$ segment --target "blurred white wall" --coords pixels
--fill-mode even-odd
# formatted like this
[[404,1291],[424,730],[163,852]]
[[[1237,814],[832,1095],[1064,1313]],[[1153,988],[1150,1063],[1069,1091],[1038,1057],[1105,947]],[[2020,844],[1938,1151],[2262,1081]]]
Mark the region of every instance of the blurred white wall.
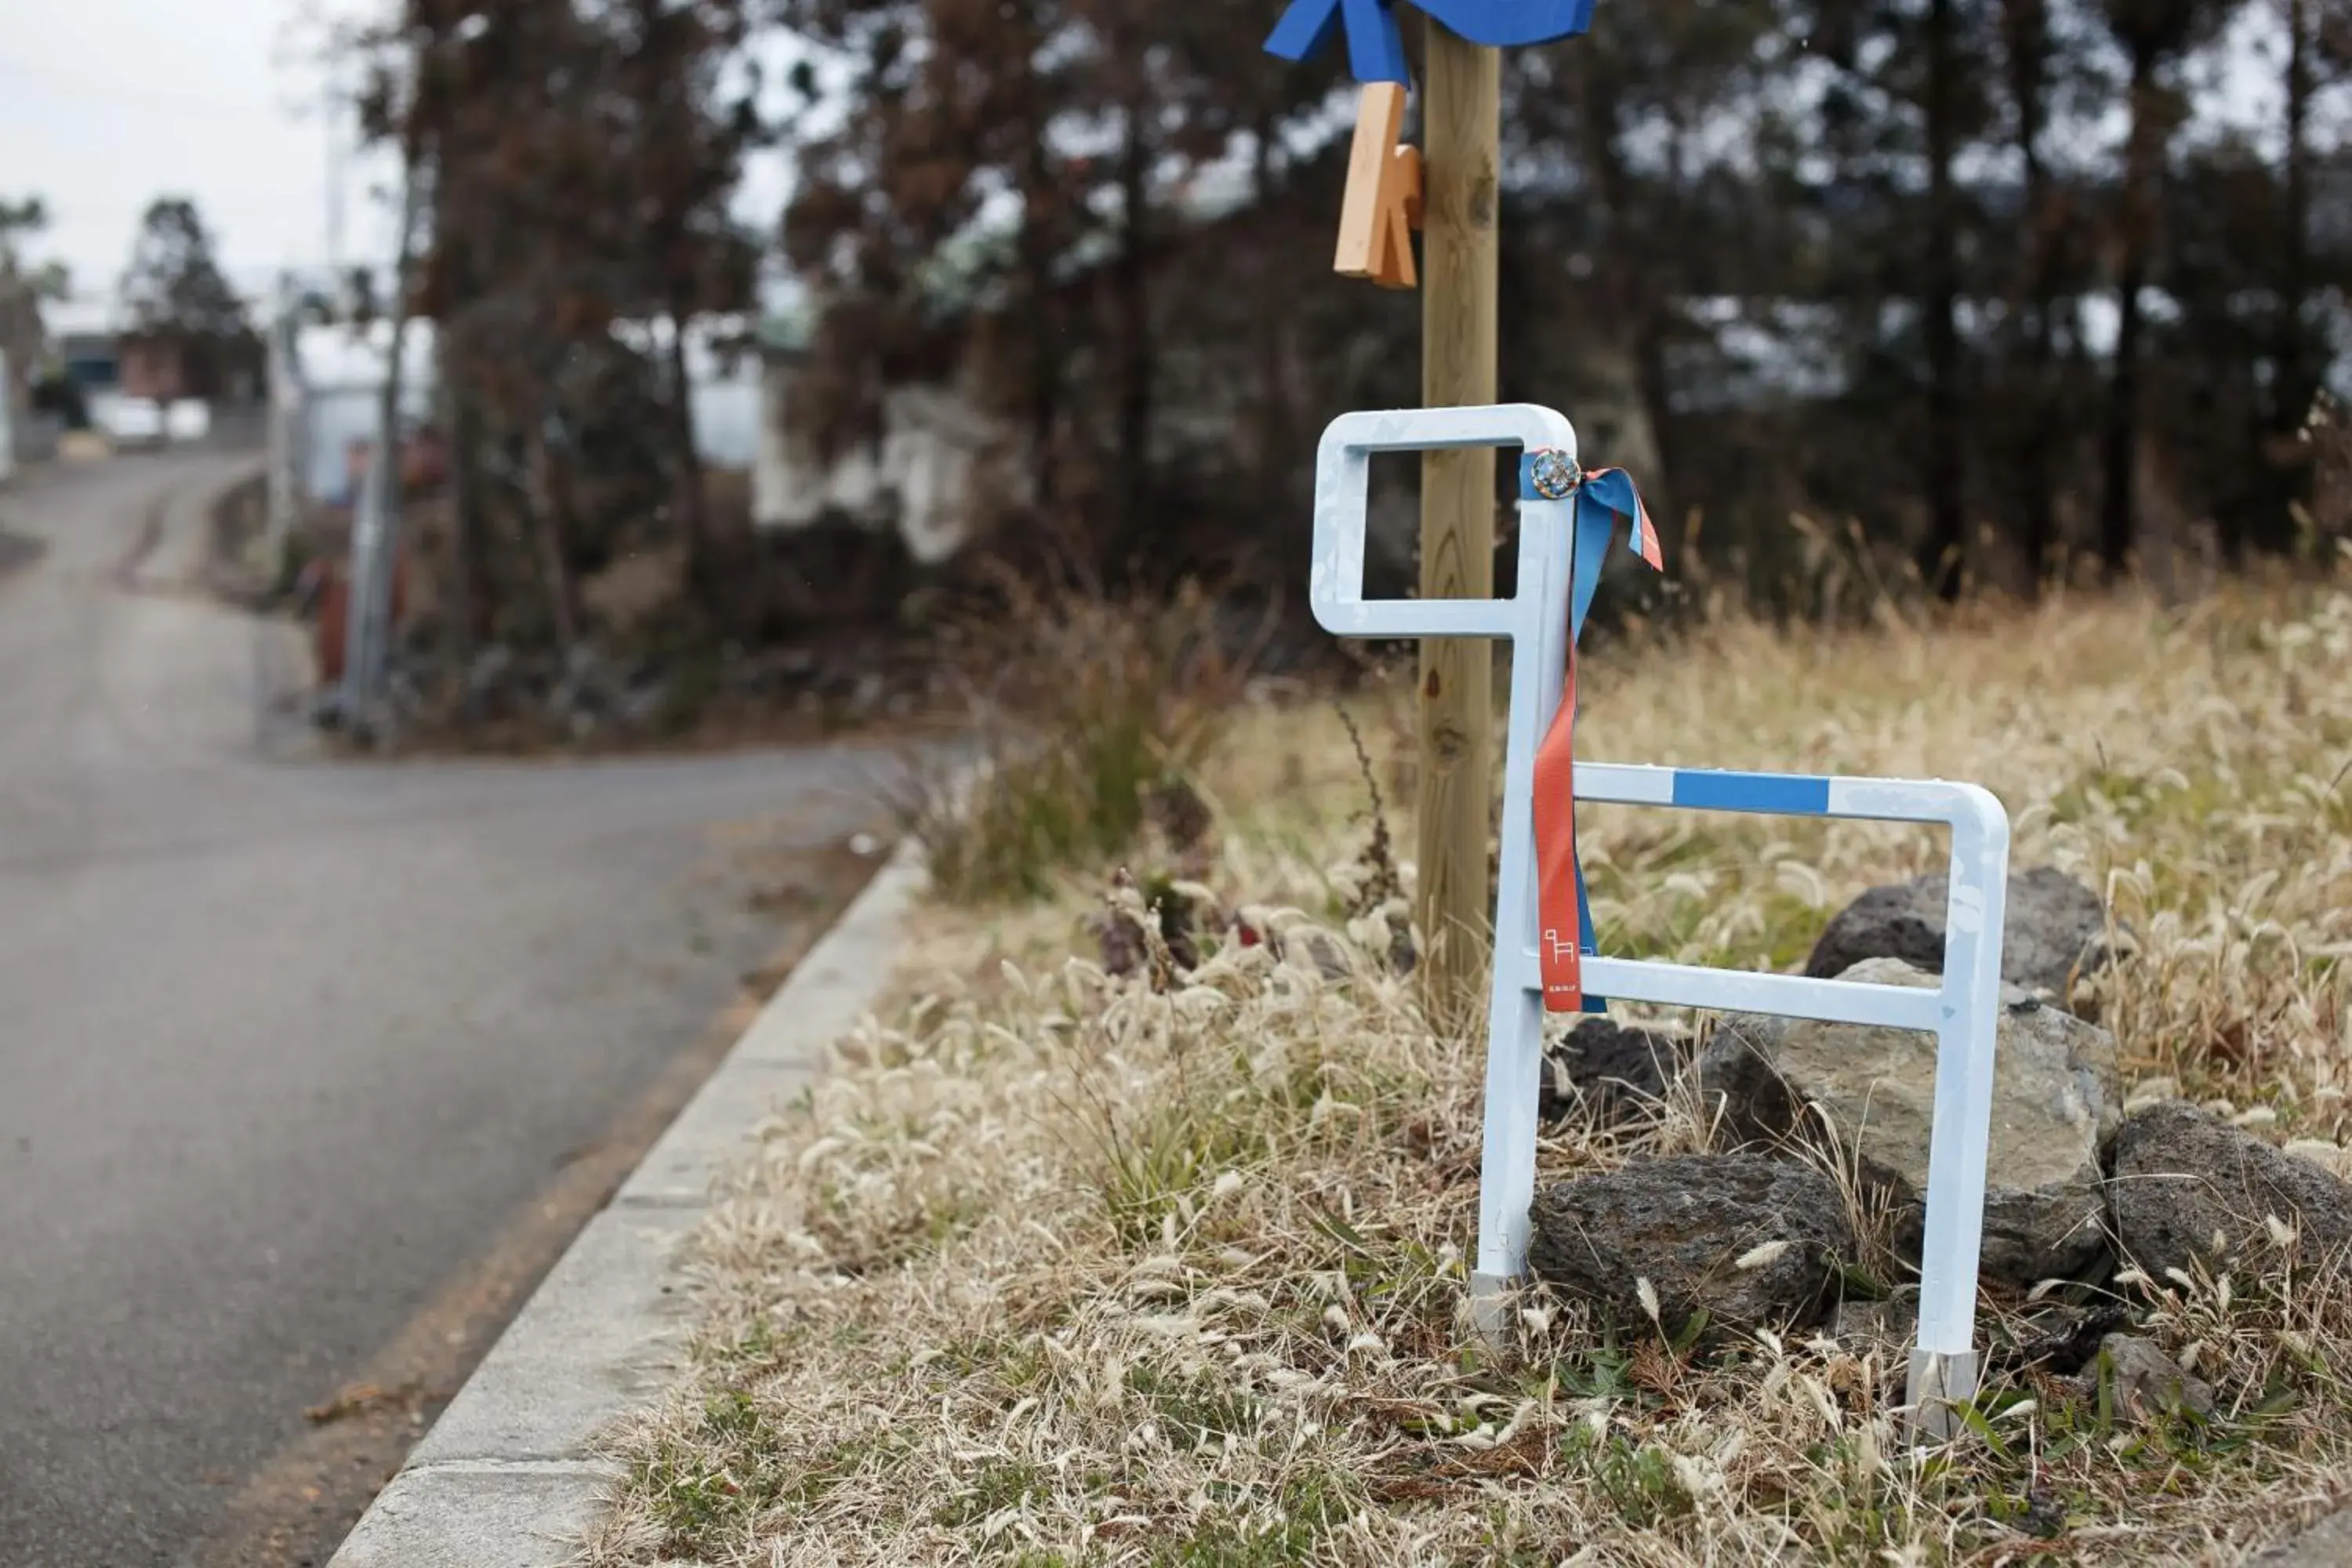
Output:
[[763,529],[801,530],[830,518],[874,531],[896,530],[914,562],[933,565],[952,556],[971,536],[975,520],[974,497],[981,458],[998,437],[997,427],[952,388],[940,385],[908,385],[886,394],[882,440],[856,446],[827,461],[820,458],[811,444],[789,430],[784,415],[793,373],[789,361],[776,360],[763,372],[752,495],[753,522]]

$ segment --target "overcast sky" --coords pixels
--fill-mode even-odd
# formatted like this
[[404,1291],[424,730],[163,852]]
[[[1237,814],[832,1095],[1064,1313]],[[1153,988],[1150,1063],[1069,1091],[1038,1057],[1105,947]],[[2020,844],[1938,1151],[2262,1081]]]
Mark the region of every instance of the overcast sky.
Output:
[[[191,196],[216,234],[222,262],[240,288],[258,293],[285,262],[316,267],[327,258],[328,127],[319,110],[327,73],[315,62],[323,31],[306,0],[11,0],[8,25],[0,30],[0,196],[40,195],[51,209],[51,229],[29,247],[36,258],[62,260],[71,268],[78,296],[110,298],[127,261],[139,218],[149,200],[164,194]],[[368,193],[385,171],[360,160],[344,178],[346,251],[356,256],[383,248],[389,226]]]
[[[391,252],[390,161],[345,156],[342,180],[331,182],[330,121],[320,112],[331,83],[320,59],[327,22],[377,14],[370,0],[0,0],[0,199],[41,195],[52,213],[49,231],[26,247],[33,260],[62,260],[72,269],[79,315],[110,304],[146,204],[160,194],[192,196],[215,233],[224,266],[241,290],[264,298],[280,268],[319,268],[327,261],[331,183],[342,192],[342,263],[382,263]],[[773,213],[782,192],[781,171],[767,166],[748,177],[744,215],[758,221]],[[347,110],[332,121],[348,153],[351,123]]]

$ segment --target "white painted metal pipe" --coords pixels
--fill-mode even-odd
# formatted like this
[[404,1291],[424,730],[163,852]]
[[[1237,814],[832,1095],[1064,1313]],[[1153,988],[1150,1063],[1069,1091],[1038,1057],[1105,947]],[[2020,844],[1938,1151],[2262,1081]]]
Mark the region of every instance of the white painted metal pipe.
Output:
[[[1937,1036],[1937,1076],[1917,1342],[1911,1356],[1909,1399],[1916,1421],[1930,1432],[1948,1431],[1951,1403],[1972,1396],[1978,1377],[1972,1334],[1984,1198],[2009,839],[2008,816],[1995,796],[1971,784],[1579,763],[1574,773],[1578,799],[1656,806],[1917,822],[1950,829],[1950,886],[1943,980],[1931,990],[1600,957],[1583,963],[1584,984],[1592,996],[1916,1029]],[[1319,624],[1339,636],[1488,636],[1514,643],[1486,1089],[1479,1238],[1472,1302],[1483,1329],[1500,1334],[1510,1287],[1525,1274],[1534,1179],[1543,1018],[1533,805],[1535,751],[1562,697],[1569,638],[1575,499],[1521,499],[1517,592],[1507,600],[1366,601],[1363,582],[1370,463],[1372,454],[1472,447],[1551,448],[1575,458],[1574,429],[1559,413],[1530,404],[1344,414],[1327,426],[1318,449],[1310,602]]]

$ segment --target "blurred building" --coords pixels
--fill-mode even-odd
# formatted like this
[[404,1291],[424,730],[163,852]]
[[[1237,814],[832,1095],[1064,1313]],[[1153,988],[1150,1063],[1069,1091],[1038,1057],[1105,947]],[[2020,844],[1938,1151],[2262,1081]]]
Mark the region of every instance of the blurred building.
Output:
[[[70,403],[72,422],[98,432],[118,447],[202,439],[215,427],[215,400],[198,394],[203,377],[193,374],[184,353],[173,344],[124,331],[118,300],[87,294],[48,307],[53,344],[51,392]],[[249,374],[229,375],[222,388],[236,401],[249,401],[255,388]],[[53,416],[43,423],[52,442],[62,421]]]
[[86,395],[115,394],[120,388],[120,364],[117,339],[111,328],[82,326],[60,329],[58,339],[58,356],[64,377]]
[[131,335],[120,340],[117,348],[117,382],[124,395],[167,405],[194,394],[184,345],[174,341]]
[[797,318],[772,321],[761,335],[751,509],[754,527],[787,532],[831,523],[876,533],[896,532],[915,563],[933,565],[955,554],[979,522],[976,479],[982,465],[1004,435],[1001,426],[952,381],[902,384],[883,392],[880,437],[827,453],[793,416],[794,387],[809,365],[806,335]]
[[[390,357],[391,324],[381,320],[369,324],[308,324],[296,331],[293,359],[299,444],[295,465],[299,487],[307,501],[338,507],[352,505],[376,434],[379,404]],[[715,323],[688,336],[687,362],[698,451],[706,468],[749,473],[757,457],[761,372],[756,355],[730,356],[718,346],[732,323]],[[405,464],[439,461],[425,454],[437,392],[437,354],[434,322],[417,319],[407,323],[401,350],[401,411]],[[637,329],[619,329],[625,338]]]

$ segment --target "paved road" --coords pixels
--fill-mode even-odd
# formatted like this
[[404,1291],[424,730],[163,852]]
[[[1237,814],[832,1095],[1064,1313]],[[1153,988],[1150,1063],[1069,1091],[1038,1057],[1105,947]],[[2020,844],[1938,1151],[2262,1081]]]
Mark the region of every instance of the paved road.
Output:
[[178,585],[199,556],[201,500],[236,468],[236,458],[158,455],[50,470],[0,495],[0,1566],[129,1568],[178,1563],[226,1496],[304,1428],[303,1409],[331,1396],[697,1036],[782,939],[774,921],[749,910],[740,853],[747,839],[815,844],[866,820],[864,758],[824,752],[569,766],[338,764],[306,756],[298,724],[265,716],[257,693],[286,654],[285,633],[199,599]]

